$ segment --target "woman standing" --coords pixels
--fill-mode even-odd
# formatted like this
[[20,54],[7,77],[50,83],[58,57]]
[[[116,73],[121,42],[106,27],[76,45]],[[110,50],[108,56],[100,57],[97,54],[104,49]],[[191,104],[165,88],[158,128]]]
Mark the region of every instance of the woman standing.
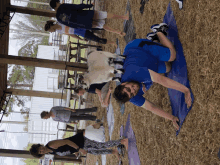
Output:
[[77,36],[78,35],[84,37],[85,39],[93,41],[104,44],[114,44],[112,45],[117,46],[115,42],[111,41],[107,41],[107,39],[104,39],[97,36],[93,34],[94,33],[90,31],[85,29],[81,29],[75,28],[76,29],[63,25],[65,24],[60,24],[60,23],[53,20],[50,20],[46,22],[45,27],[44,26],[45,31],[54,32],[56,31],[61,34],[65,34],[77,39],[84,41],[84,40]]
[[127,150],[128,144],[128,139],[116,140],[105,142],[100,142],[94,141],[89,139],[84,136],[84,131],[82,132],[77,134],[71,137],[65,139],[59,140],[55,140],[48,142],[45,146],[40,144],[33,144],[30,150],[31,155],[32,155],[37,158],[44,156],[44,154],[53,154],[57,155],[62,156],[73,154],[77,152],[84,154],[88,153],[96,155],[103,154],[113,154],[120,158],[117,150],[115,149],[106,149],[108,148],[116,146],[123,144],[126,148]]
[[80,28],[89,30],[100,29],[104,29],[107,31],[115,33],[120,35],[121,36],[125,36],[125,33],[118,30],[116,30],[110,27],[105,24],[105,19],[117,19],[128,20],[129,18],[129,14],[125,15],[125,16],[108,13],[104,11],[88,10],[82,10],[84,9],[93,7],[93,4],[88,5],[86,4],[82,4],[78,5],[74,4],[60,4],[59,0],[52,0],[50,1],[50,5],[56,12],[56,17],[58,21],[60,23],[73,28]]

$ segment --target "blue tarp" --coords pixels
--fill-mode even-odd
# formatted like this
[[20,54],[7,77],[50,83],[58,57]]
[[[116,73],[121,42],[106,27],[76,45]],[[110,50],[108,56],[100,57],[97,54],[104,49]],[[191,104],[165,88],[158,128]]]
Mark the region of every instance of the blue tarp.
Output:
[[135,135],[131,126],[130,119],[130,115],[129,113],[126,124],[124,131],[123,128],[123,126],[121,126],[120,131],[120,136],[126,138],[128,138],[129,142],[128,143],[128,153],[129,165],[140,165],[140,160],[136,144],[136,140]]
[[[168,34],[168,39],[172,42],[175,47],[176,51],[176,59],[172,64],[172,68],[168,75],[168,77],[190,88],[189,79],[188,81],[187,74],[187,67],[186,62],[183,51],[182,45],[178,37],[178,31],[176,23],[171,6],[171,4],[169,3],[166,14],[165,14],[163,22],[164,22],[169,25]],[[172,110],[172,114],[180,119],[180,128],[181,128],[182,125],[189,111],[191,110],[192,106],[188,109],[186,104],[185,101],[184,94],[178,91],[172,89],[168,89],[168,93],[170,98]],[[192,102],[193,104],[194,99],[193,95],[191,92]],[[176,133],[177,136],[180,130],[180,129],[179,129]]]

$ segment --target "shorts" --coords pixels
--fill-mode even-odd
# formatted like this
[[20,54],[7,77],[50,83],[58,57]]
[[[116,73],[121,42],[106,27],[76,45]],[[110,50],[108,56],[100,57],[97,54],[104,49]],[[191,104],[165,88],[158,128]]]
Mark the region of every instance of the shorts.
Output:
[[105,20],[107,17],[107,12],[105,11],[94,11],[94,15],[93,19],[92,28],[97,28],[102,29],[105,24]]
[[126,47],[124,53],[127,49],[132,48],[139,48],[137,49],[143,48],[142,51],[143,49],[146,53],[155,57],[158,59],[158,73],[166,73],[166,66],[165,62],[168,62],[171,56],[170,49],[158,43],[156,43],[146,39],[136,39],[128,43]]

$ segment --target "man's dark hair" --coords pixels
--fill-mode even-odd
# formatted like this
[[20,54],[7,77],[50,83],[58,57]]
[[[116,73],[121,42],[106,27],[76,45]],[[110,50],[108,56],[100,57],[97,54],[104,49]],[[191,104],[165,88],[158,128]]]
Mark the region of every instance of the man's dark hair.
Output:
[[77,87],[73,89],[76,94],[78,94],[80,90],[84,89],[81,87]]
[[51,28],[51,26],[55,25],[55,21],[51,20],[47,21],[44,27],[44,30],[47,31]]
[[126,94],[128,93],[123,92],[123,90],[125,86],[123,85],[118,85],[115,89],[113,95],[113,96],[118,102],[125,103],[129,101],[130,99],[128,95]]
[[57,2],[61,2],[58,0],[51,0],[50,3],[50,7],[54,9],[55,9],[56,5]]
[[44,118],[48,113],[47,111],[43,111],[40,115],[43,120]]
[[41,146],[43,145],[40,144],[33,144],[30,149],[29,151],[31,155],[37,158],[41,158],[44,154],[40,154],[38,153],[40,145]]

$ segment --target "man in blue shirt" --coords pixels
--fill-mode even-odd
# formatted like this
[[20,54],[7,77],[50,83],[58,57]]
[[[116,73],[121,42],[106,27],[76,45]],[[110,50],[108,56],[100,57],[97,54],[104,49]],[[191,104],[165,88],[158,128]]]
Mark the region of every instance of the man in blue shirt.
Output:
[[160,116],[168,119],[172,121],[176,129],[180,129],[177,123],[179,121],[178,118],[164,111],[147,100],[142,96],[145,92],[145,90],[148,90],[154,82],[162,85],[168,88],[174,89],[184,93],[185,95],[185,100],[188,107],[191,106],[191,98],[190,91],[188,88],[181,84],[158,73],[166,73],[170,71],[171,67],[168,62],[174,61],[176,57],[176,52],[174,47],[164,34],[162,28],[168,25],[162,24],[159,25],[151,28],[155,28],[152,29],[159,40],[161,44],[155,43],[149,40],[145,39],[137,39],[130,42],[126,47],[124,51],[126,58],[123,65],[124,73],[121,78],[121,85],[117,86],[114,92],[114,97],[117,101],[125,103],[129,101],[135,105],[142,107]]

